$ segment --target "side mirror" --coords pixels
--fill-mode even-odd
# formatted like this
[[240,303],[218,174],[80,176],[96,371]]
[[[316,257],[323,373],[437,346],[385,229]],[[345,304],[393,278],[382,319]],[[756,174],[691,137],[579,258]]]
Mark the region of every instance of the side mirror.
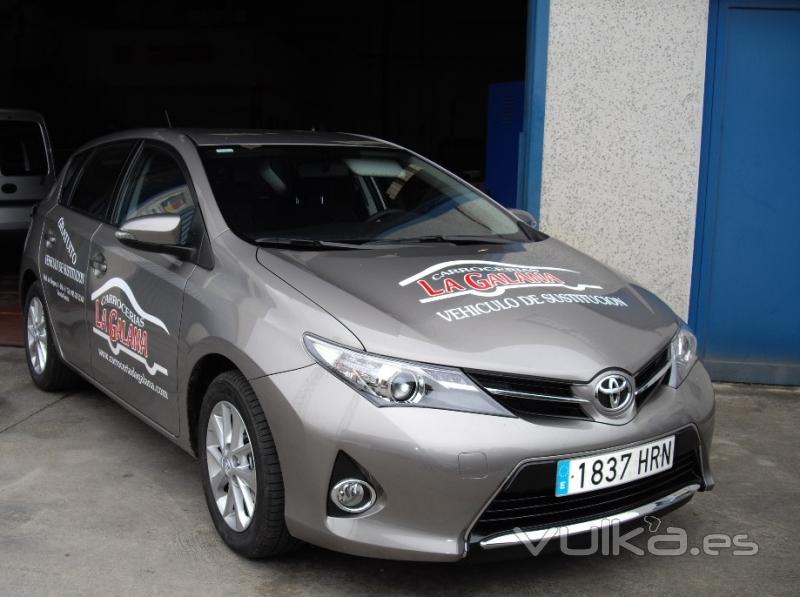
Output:
[[180,216],[173,214],[158,214],[138,217],[125,222],[115,233],[117,240],[123,244],[140,250],[171,254],[186,259],[191,257],[194,250],[190,247],[180,245],[181,229],[182,224]]
[[520,220],[535,229],[538,229],[538,223],[535,218],[531,213],[526,210],[514,208],[510,208],[509,211]]

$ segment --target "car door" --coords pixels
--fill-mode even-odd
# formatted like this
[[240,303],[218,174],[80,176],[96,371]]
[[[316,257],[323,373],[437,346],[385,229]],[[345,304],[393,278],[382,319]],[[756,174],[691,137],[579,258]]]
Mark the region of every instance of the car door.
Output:
[[88,301],[86,279],[90,255],[91,238],[108,214],[112,205],[116,186],[134,144],[130,141],[102,146],[74,156],[68,165],[59,201],[45,216],[39,258],[40,279],[50,317],[51,325],[64,359],[85,373],[90,374],[89,339],[85,309]]
[[172,255],[128,246],[116,239],[117,226],[133,218],[164,213],[179,214],[182,220],[181,245],[199,246],[203,230],[187,169],[177,154],[165,146],[145,141],[132,163],[121,189],[113,222],[102,224],[94,235],[90,250],[92,263],[87,274],[88,293],[87,312],[91,325],[91,355],[93,374],[98,381],[135,409],[171,433],[178,433],[177,369],[181,316],[184,288],[196,264]]
[[35,115],[28,112],[21,112],[16,115],[13,111],[8,115],[0,117],[0,230],[9,230],[26,229],[31,208],[45,197],[54,179],[54,168],[52,154],[44,122],[37,120]]

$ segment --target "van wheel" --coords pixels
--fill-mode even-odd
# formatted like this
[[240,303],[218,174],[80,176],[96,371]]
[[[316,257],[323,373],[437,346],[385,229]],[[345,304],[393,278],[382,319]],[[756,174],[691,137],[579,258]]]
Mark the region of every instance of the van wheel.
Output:
[[235,370],[218,375],[211,383],[203,399],[198,426],[198,442],[201,470],[206,501],[215,527],[227,545],[245,557],[258,558],[280,555],[296,548],[300,543],[289,534],[284,517],[284,490],[281,471],[274,441],[268,423],[255,394],[244,376]]
[[41,389],[47,391],[54,391],[70,389],[77,385],[79,378],[60,358],[55,347],[52,330],[39,283],[35,282],[30,288],[26,296],[24,318],[26,359],[31,376],[35,384]]

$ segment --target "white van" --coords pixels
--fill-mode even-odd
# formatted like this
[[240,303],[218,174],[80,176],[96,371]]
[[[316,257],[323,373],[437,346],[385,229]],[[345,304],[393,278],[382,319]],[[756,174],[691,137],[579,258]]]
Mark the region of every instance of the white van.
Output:
[[31,207],[43,199],[49,190],[55,178],[55,169],[49,137],[42,114],[28,110],[0,109],[0,231],[26,230],[30,222]]

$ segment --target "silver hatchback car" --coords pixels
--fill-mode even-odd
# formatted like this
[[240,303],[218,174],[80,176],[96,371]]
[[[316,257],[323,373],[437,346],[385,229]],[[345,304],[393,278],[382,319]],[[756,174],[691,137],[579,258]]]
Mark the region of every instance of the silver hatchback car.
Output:
[[714,411],[713,385],[697,358],[695,337],[657,296],[540,231],[527,213],[506,210],[473,187],[419,155],[387,142],[355,135],[306,132],[139,130],[103,137],[84,146],[72,158],[34,215],[26,243],[21,272],[30,374],[37,386],[52,391],[84,378],[200,460],[204,490],[213,523],[228,546],[250,558],[281,554],[304,541],[343,552],[383,558],[447,561],[517,546],[544,536],[578,537],[609,519],[626,523],[682,505],[714,484],[709,467]]

